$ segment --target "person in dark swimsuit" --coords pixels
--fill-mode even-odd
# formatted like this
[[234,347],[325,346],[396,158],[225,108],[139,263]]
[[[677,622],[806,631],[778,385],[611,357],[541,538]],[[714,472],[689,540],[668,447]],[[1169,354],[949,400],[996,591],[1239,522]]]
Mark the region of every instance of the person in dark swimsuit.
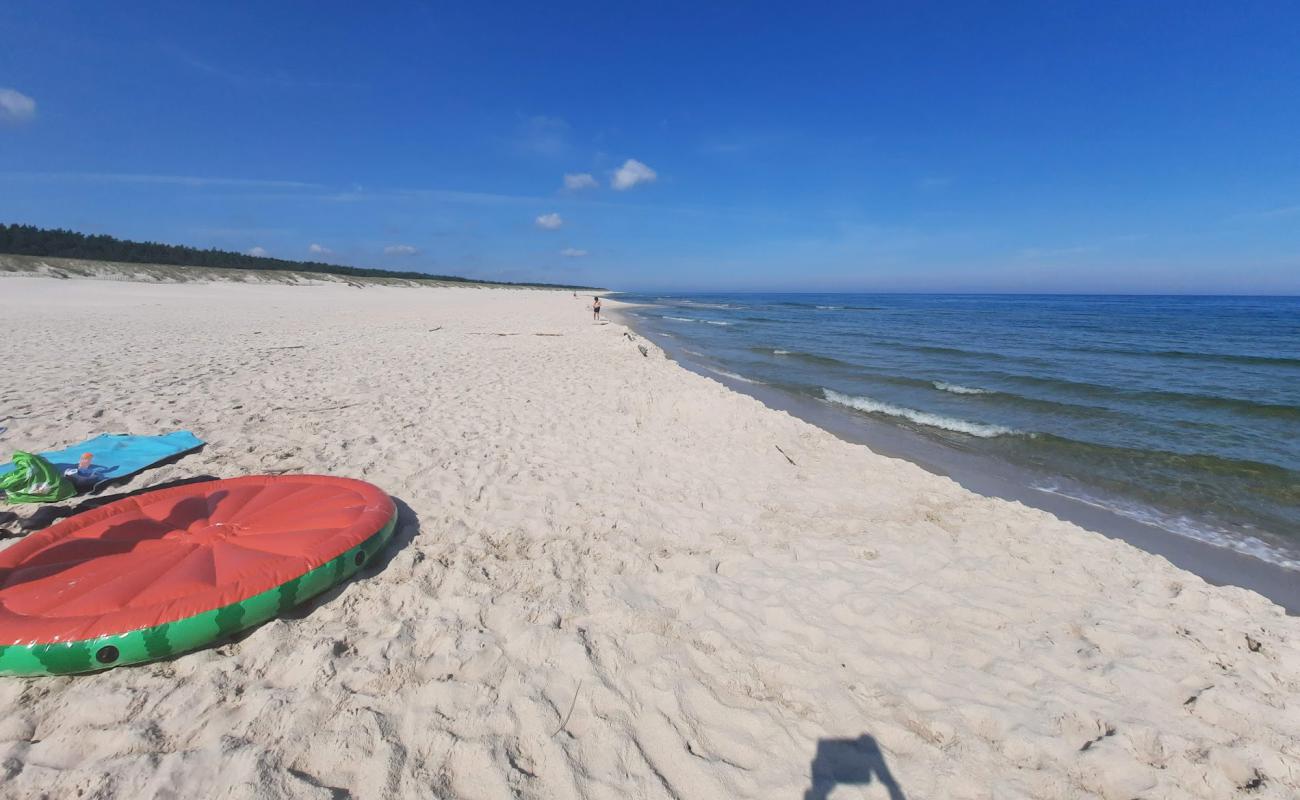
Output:
[[593,320],[600,320],[601,302],[600,298],[594,296],[592,308],[593,312]]

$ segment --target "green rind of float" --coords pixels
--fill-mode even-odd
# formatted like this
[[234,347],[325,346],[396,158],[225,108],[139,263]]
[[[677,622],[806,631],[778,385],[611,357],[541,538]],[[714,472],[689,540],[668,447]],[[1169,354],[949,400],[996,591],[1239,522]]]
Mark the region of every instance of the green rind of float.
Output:
[[288,582],[238,602],[182,619],[125,633],[62,643],[0,646],[0,675],[61,675],[96,671],[112,667],[145,662],[181,654],[203,647],[260,624],[278,615],[349,578],[374,558],[392,536],[397,518],[396,510],[389,521],[372,536],[328,562]]

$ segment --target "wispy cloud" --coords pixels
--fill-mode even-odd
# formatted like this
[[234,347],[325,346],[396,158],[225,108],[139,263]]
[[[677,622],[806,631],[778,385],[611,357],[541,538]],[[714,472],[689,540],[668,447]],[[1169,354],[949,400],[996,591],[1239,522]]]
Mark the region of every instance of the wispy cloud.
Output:
[[525,154],[538,155],[552,158],[564,155],[569,149],[568,136],[569,124],[563,118],[542,115],[528,117],[520,122],[514,144],[516,149]]
[[560,228],[563,224],[563,220],[560,214],[552,212],[538,216],[535,220],[536,226],[546,230],[555,230]]
[[1243,218],[1264,219],[1268,220],[1300,216],[1300,205],[1291,205],[1255,212],[1249,212],[1237,216]]
[[387,255],[406,256],[414,255],[418,253],[418,249],[414,246],[401,244],[390,245],[383,248],[383,252]]
[[32,98],[14,89],[0,87],[0,125],[17,125],[29,122],[36,116],[36,103]]
[[1056,248],[1041,248],[1037,247],[1023,248],[1020,252],[1021,258],[1031,259],[1060,258],[1098,251],[1099,247],[1094,245],[1079,245]]
[[[738,207],[641,204],[597,199],[591,193],[534,195],[428,188],[347,188],[303,181],[153,174],[74,172],[16,172],[0,172],[0,186],[6,182],[89,183],[136,185],[151,185],[197,190],[248,190],[255,196],[263,192],[270,197],[330,203],[355,203],[403,201],[472,206],[537,206],[544,203],[589,208],[602,208],[707,218],[744,219],[770,223],[785,216]],[[205,229],[203,233],[251,237],[294,232],[283,228],[261,228],[257,229]]]
[[576,191],[589,188],[595,188],[599,185],[594,176],[589,173],[579,173],[575,174],[565,174],[563,179],[564,183],[564,188],[571,191]]
[[327,191],[316,196],[324,201],[338,203],[356,203],[375,200],[421,200],[448,204],[493,206],[504,205],[535,205],[546,202],[555,202],[555,197],[503,194],[499,193],[438,189],[405,189],[401,188],[373,190],[358,188],[339,191]]
[[1018,252],[1021,258],[1033,260],[1038,259],[1046,259],[1063,258],[1097,252],[1116,250],[1115,245],[1125,245],[1141,241],[1147,238],[1146,234],[1137,233],[1110,236],[1086,243],[1056,247],[1029,247],[1023,248]]
[[219,64],[200,57],[191,52],[177,46],[169,45],[163,49],[181,63],[196,71],[228,83],[241,86],[268,86],[281,89],[367,89],[367,84],[354,81],[334,81],[304,78],[279,69],[269,72],[249,72]]
[[718,136],[704,140],[697,148],[702,155],[717,156],[744,156],[774,149],[782,145],[787,139],[787,135],[776,133],[743,133],[727,136]]
[[588,251],[582,249],[572,248],[566,248],[560,251],[560,255],[569,258],[579,258],[589,255]]
[[323,189],[321,184],[293,181],[149,174],[74,172],[0,172],[0,180],[11,180],[45,182],[56,182],[60,181],[132,184],[152,184],[173,185],[200,188],[218,187],[276,189]]
[[207,238],[209,237],[227,239],[259,239],[265,237],[276,237],[294,232],[292,228],[276,227],[225,227],[200,226],[189,229],[190,234]]
[[627,159],[623,165],[612,174],[611,185],[614,189],[621,191],[627,190],[641,183],[649,183],[657,180],[657,173],[647,165],[634,159]]
[[308,248],[308,253],[315,255],[332,255],[333,251],[329,248],[317,243],[311,243]]
[[246,254],[250,256],[261,257],[267,257],[269,254],[267,250],[260,246],[254,246],[246,251]]
[[397,190],[398,194],[442,202],[475,205],[500,205],[533,204],[548,199],[540,196],[518,195],[484,192],[436,189],[418,189],[414,190]]

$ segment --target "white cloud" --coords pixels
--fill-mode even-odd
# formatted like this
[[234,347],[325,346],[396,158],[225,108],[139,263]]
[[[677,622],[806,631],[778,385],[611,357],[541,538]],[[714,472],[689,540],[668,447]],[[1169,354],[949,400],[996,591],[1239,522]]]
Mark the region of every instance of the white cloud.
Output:
[[564,185],[566,189],[574,191],[589,188],[594,188],[598,186],[596,179],[590,173],[580,173],[576,174],[564,174]]
[[19,124],[27,122],[34,118],[36,111],[36,103],[32,98],[13,89],[5,88],[0,88],[0,124],[6,123]]
[[419,251],[414,246],[398,244],[400,245],[391,245],[384,248],[383,252],[388,255],[408,256],[416,254]]
[[316,255],[330,255],[334,252],[330,249],[317,243],[312,243],[308,249],[309,253]]
[[560,255],[571,258],[585,257],[589,254],[586,250],[574,248],[566,248],[560,251]]
[[269,254],[267,250],[260,246],[255,246],[246,251],[246,254],[250,256],[261,257],[267,257]]
[[563,218],[557,213],[552,212],[538,216],[535,221],[537,227],[548,230],[555,230],[559,228],[563,225]]
[[629,189],[640,183],[654,182],[657,178],[657,173],[647,165],[634,159],[628,159],[620,168],[613,173],[611,184],[613,188],[620,191]]

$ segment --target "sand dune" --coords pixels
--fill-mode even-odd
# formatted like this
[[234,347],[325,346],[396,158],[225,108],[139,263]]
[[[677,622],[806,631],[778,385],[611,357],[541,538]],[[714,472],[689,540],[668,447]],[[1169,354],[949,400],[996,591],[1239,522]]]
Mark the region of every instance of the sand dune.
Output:
[[[0,278],[0,317],[19,333],[0,340],[0,451],[61,446],[98,433],[191,429],[210,442],[200,454],[138,477],[118,492],[191,476],[306,471],[356,476],[383,486],[400,501],[401,525],[387,558],[319,601],[222,646],[158,663],[78,677],[0,680],[0,795],[70,797],[796,798],[826,789],[836,798],[1295,798],[1300,790],[1300,621],[1247,590],[1213,587],[1155,557],[1014,503],[981,497],[904,462],[883,458],[680,368],[618,324],[593,325],[582,298],[542,291],[144,284]],[[0,511],[10,532],[47,523],[55,509]],[[842,782],[811,791],[813,774]]]

